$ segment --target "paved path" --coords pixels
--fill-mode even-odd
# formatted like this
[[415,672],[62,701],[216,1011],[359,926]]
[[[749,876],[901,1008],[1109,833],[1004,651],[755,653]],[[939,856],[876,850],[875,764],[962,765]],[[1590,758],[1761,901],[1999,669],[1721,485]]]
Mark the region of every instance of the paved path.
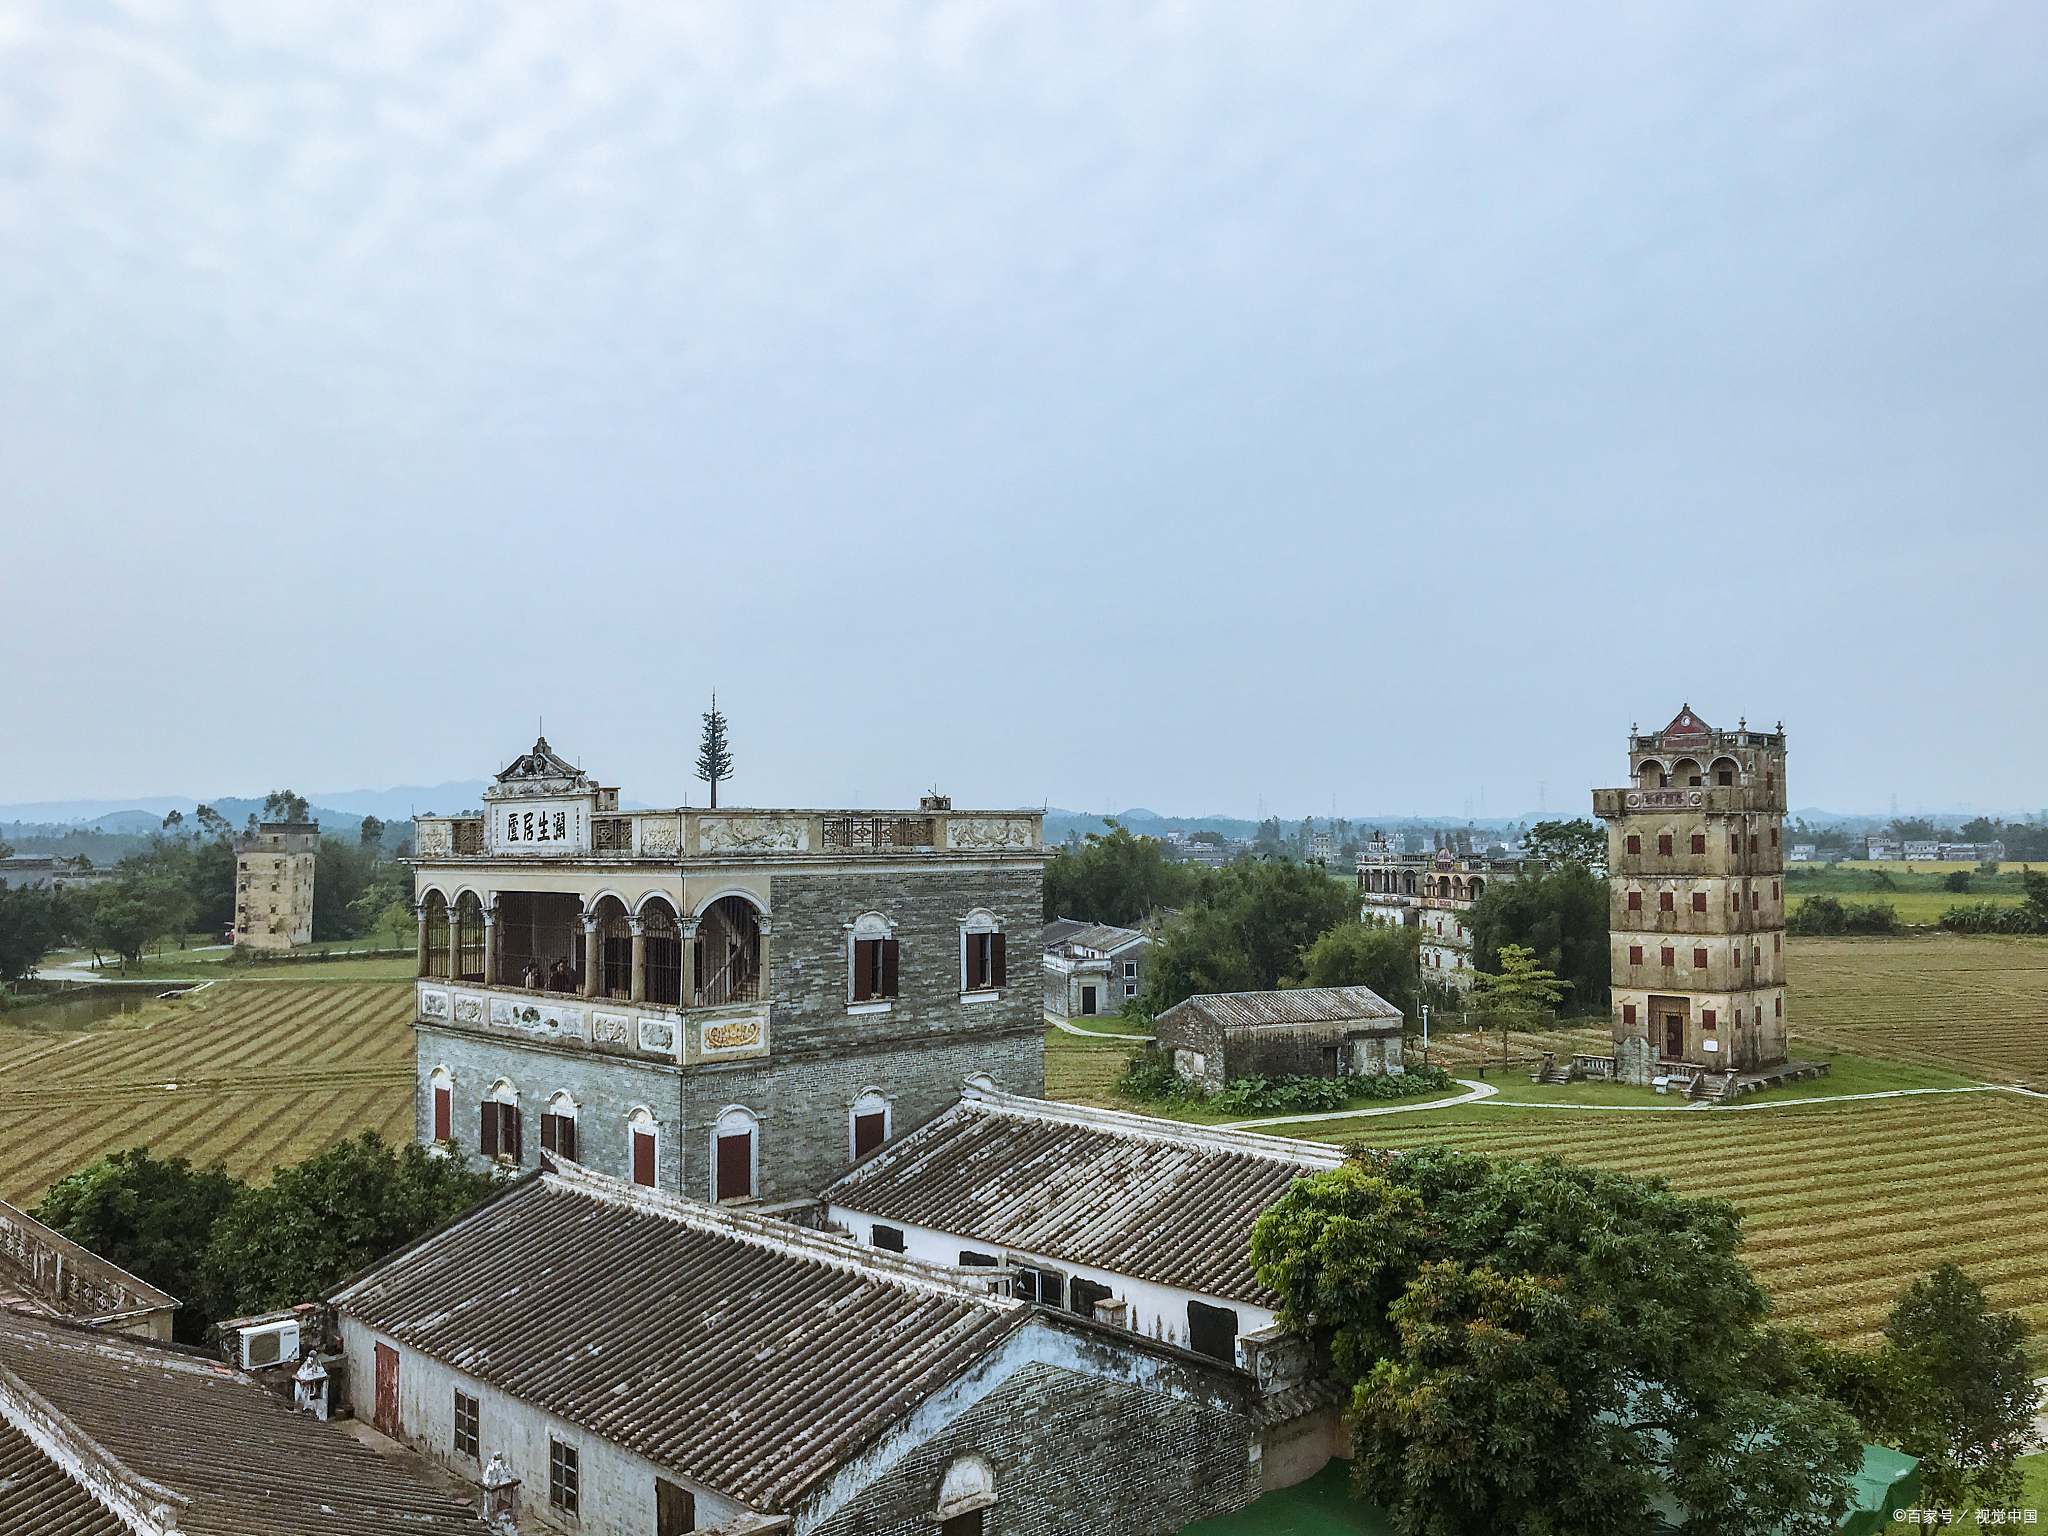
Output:
[[1069,1034],[1090,1039],[1149,1042],[1155,1039],[1153,1035],[1116,1033],[1079,1028],[1046,1013],[1044,1017],[1046,1023]]
[[1238,1130],[1258,1130],[1266,1126],[1354,1119],[1452,1107],[1493,1097],[1500,1090],[1491,1084],[1467,1080],[1455,1080],[1468,1091],[1455,1097],[1387,1105],[1377,1107],[1270,1117],[1225,1123],[1214,1128]]

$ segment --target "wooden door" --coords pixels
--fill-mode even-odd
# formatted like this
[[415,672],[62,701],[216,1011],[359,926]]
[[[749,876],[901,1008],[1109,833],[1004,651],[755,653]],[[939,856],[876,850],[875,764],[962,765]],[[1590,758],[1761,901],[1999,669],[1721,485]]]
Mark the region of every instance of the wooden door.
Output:
[[1682,1060],[1684,1055],[1684,1025],[1683,1016],[1676,1014],[1666,1014],[1665,1019],[1665,1058],[1672,1060]]
[[396,1438],[399,1432],[399,1358],[395,1348],[379,1342],[375,1347],[375,1392],[374,1425],[383,1434]]
[[683,1536],[697,1529],[694,1493],[664,1479],[656,1478],[656,1536]]
[[1097,989],[1092,986],[1084,986],[1081,990],[1081,1013],[1085,1016],[1095,1015],[1097,1011]]
[[946,1521],[940,1526],[940,1536],[984,1536],[984,1510],[974,1510]]
[[720,1200],[749,1197],[753,1194],[752,1179],[752,1133],[732,1134],[717,1137],[716,1198]]

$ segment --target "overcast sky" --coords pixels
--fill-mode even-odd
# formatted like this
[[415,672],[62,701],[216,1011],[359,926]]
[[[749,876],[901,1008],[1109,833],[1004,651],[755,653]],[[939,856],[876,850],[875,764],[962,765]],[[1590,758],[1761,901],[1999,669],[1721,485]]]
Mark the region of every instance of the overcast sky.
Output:
[[1,801],[425,784],[495,771],[536,732],[638,801],[702,800],[689,766],[712,688],[732,721],[737,803],[899,804],[936,785],[962,802],[1199,812],[1512,812],[1586,808],[1586,787],[1621,779],[1625,732],[1692,705],[1712,723],[1786,722],[1793,804],[1867,810],[2046,804],[2043,647],[2048,12],[2037,4],[1310,4],[421,3],[261,4],[0,0]]

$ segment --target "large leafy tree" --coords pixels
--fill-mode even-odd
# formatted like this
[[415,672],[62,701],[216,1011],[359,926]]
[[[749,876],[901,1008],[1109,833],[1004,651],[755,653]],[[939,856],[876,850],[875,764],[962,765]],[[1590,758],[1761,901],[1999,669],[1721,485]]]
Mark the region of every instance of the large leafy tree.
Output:
[[460,1214],[492,1189],[493,1177],[471,1171],[458,1159],[435,1157],[414,1143],[394,1150],[370,1131],[291,1167],[274,1169],[270,1185],[246,1190],[214,1224],[205,1256],[203,1294],[214,1317],[239,1316],[310,1299],[386,1254]]
[[1364,986],[1411,1017],[1418,1017],[1422,980],[1419,962],[1421,929],[1413,926],[1377,926],[1348,920],[1327,930],[1311,944],[1302,956],[1302,984],[1309,987]]
[[13,982],[33,974],[40,960],[60,943],[67,928],[67,904],[60,894],[44,887],[0,888],[0,982]]
[[1688,1536],[1819,1536],[1833,1529],[1861,1454],[1854,1419],[1819,1392],[1767,1321],[1768,1301],[1736,1254],[1740,1218],[1724,1201],[1678,1197],[1662,1184],[1560,1163],[1500,1163],[1440,1148],[1399,1155],[1358,1153],[1341,1168],[1300,1181],[1254,1227],[1251,1251],[1261,1281],[1282,1296],[1281,1323],[1327,1347],[1337,1378],[1349,1388],[1356,1491],[1391,1511],[1402,1536],[1462,1536],[1511,1530],[1535,1536],[1646,1536],[1666,1529],[1654,1503],[1668,1493]]
[[1491,883],[1473,908],[1468,923],[1473,934],[1475,966],[1482,972],[1500,973],[1500,955],[1506,946],[1517,945],[1533,953],[1536,964],[1569,985],[1569,999],[1581,1008],[1597,1009],[1607,1001],[1610,980],[1608,885],[1582,864],[1568,860],[1551,869]]
[[209,1317],[201,1297],[201,1261],[215,1221],[245,1188],[219,1165],[196,1171],[185,1157],[157,1160],[143,1147],[108,1155],[54,1184],[33,1212],[36,1218],[92,1252],[185,1302],[174,1320],[174,1336],[189,1343],[203,1340]]
[[1199,889],[1204,870],[1170,861],[1161,840],[1135,835],[1112,818],[1107,834],[1089,834],[1078,847],[1060,847],[1046,868],[1043,889],[1043,915],[1047,921],[1065,917],[1127,927],[1156,912],[1180,905]]
[[1353,916],[1351,887],[1330,879],[1322,870],[1283,859],[1238,862],[1211,872],[1199,896],[1166,930],[1151,959],[1148,1004],[1156,1013],[1200,992],[1271,989],[1302,975],[1303,954],[1327,931]]
[[1603,827],[1587,818],[1569,821],[1553,820],[1538,822],[1523,835],[1521,842],[1524,859],[1545,870],[1572,863],[1588,868],[1604,867],[1607,851],[1607,834]]

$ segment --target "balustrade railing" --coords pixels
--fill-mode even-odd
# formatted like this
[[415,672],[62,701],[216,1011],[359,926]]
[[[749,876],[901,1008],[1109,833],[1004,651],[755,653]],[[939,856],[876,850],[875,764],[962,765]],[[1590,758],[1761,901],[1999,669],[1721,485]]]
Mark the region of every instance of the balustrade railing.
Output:
[[907,848],[929,848],[933,846],[932,820],[926,817],[841,816],[825,818],[823,823],[825,848],[873,851]]

